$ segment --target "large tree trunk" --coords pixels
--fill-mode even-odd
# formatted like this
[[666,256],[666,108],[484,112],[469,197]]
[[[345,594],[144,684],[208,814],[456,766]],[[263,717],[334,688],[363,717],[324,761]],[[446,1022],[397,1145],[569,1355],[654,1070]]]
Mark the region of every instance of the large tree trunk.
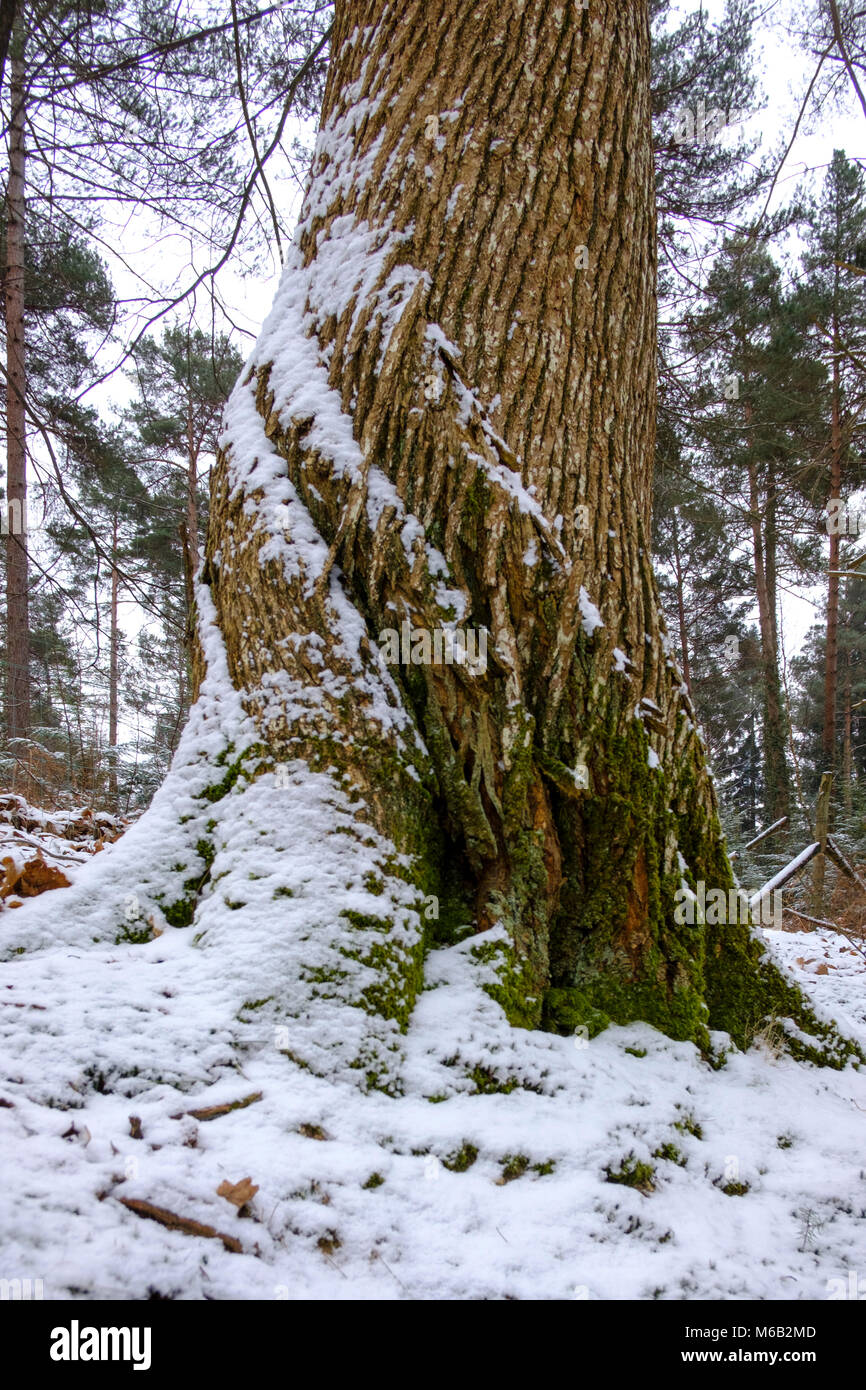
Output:
[[[82,939],[134,946],[159,935],[190,971],[190,1032],[169,1059],[130,1048],[129,1072],[188,1088],[203,1069],[231,1067],[275,1044],[292,1065],[339,1082],[426,1095],[426,1049],[438,1046],[459,1087],[484,1089],[488,1062],[466,1057],[447,1024],[404,1043],[432,941],[447,947],[429,967],[431,988],[450,970],[458,989],[480,983],[515,1024],[568,1031],[642,1019],[711,1051],[714,1028],[745,1044],[775,1015],[793,1053],[842,1066],[858,1049],[817,1016],[772,962],[750,924],[688,911],[700,891],[734,889],[695,719],[663,631],[649,552],[649,506],[654,427],[655,271],[646,0],[554,8],[542,0],[494,0],[468,8],[451,0],[336,4],[333,58],[307,200],[272,313],[228,405],[196,602],[198,694],[166,784],[121,842],[65,891],[64,913],[28,908],[26,947]],[[487,658],[387,665],[380,635],[399,630],[417,654],[439,630],[487,633]],[[2,934],[7,952],[21,951],[20,913]],[[194,1001],[208,998],[207,1024]]]
[[5,304],[7,343],[7,460],[6,483],[6,591],[7,610],[5,708],[7,738],[22,739],[30,735],[30,701],[28,587],[24,305],[25,285],[25,105],[23,78],[22,38],[16,29],[10,66],[10,92],[9,169],[6,193],[7,233],[5,280]]
[[[514,1022],[563,1029],[642,1018],[705,1045],[708,1024],[744,1041],[774,1009],[825,1035],[743,923],[713,929],[676,920],[677,890],[733,887],[696,720],[664,635],[648,547],[655,402],[655,253],[646,0],[554,8],[538,0],[460,6],[452,1],[337,3],[333,55],[310,186],[283,282],[248,369],[232,396],[214,487],[201,598],[224,639],[228,670],[259,735],[206,794],[212,801],[256,776],[289,783],[300,767],[329,776],[354,806],[361,843],[389,846],[370,885],[378,910],[359,911],[349,890],[335,895],[330,917],[358,933],[335,949],[374,971],[363,1006],[405,1027],[421,977],[422,928],[442,941],[472,928],[497,974],[492,988]],[[430,633],[447,628],[489,633],[488,663],[406,662]],[[404,631],[403,664],[386,667],[379,638]],[[315,965],[322,992],[340,993],[339,971]]]

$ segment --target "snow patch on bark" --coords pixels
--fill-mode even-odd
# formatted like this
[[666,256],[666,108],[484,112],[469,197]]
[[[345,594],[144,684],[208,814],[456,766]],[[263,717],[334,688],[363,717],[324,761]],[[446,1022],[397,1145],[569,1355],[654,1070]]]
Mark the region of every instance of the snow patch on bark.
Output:
[[582,620],[581,625],[584,632],[588,637],[592,637],[595,631],[604,627],[599,610],[590,598],[584,586],[580,586],[579,595],[579,604]]

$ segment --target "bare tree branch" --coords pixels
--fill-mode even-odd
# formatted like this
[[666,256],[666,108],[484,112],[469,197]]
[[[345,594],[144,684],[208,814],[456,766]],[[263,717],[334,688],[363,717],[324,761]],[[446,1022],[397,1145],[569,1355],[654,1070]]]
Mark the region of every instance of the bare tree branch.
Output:
[[863,111],[866,116],[866,100],[857,78],[847,47],[842,29],[837,0],[828,0],[828,6],[831,17],[836,45],[839,49],[843,61],[851,81],[855,89]]

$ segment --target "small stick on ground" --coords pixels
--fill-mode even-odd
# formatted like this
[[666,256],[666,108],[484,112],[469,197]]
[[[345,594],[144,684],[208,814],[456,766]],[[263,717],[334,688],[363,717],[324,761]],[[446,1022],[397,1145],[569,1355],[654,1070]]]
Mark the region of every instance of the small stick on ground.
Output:
[[199,1121],[209,1121],[234,1111],[242,1109],[262,1099],[262,1092],[257,1092],[237,1101],[214,1106],[191,1110],[174,1114],[169,1118],[180,1119],[187,1115]]
[[829,928],[843,935],[856,950],[866,959],[866,951],[856,938],[852,936],[843,928],[836,923],[822,919],[809,916],[795,909],[788,907],[783,909],[798,918],[816,925]]
[[830,928],[836,930],[836,924],[826,919],[811,916],[791,907],[786,906],[783,910],[800,919],[812,924]]
[[189,1234],[203,1237],[220,1239],[227,1250],[236,1253],[243,1253],[243,1248],[237,1239],[221,1232],[212,1227],[189,1218],[183,1217],[143,1200],[120,1197],[120,1203],[140,1216],[154,1220],[170,1229],[177,1229]]

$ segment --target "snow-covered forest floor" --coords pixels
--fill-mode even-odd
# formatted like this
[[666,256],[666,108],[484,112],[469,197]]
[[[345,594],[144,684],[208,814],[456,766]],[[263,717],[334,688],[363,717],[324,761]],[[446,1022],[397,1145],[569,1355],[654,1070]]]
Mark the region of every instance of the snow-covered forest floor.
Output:
[[[484,986],[497,982],[489,950],[497,929],[430,952],[406,1033],[358,1005],[378,974],[357,959],[358,926],[387,909],[410,945],[420,922],[399,878],[375,883],[389,850],[357,822],[337,782],[298,763],[213,792],[214,766],[255,743],[255,730],[228,678],[225,655],[201,595],[208,673],[170,774],[145,815],[84,865],[67,865],[73,883],[0,912],[0,1221],[5,1279],[42,1279],[45,1298],[184,1299],[388,1298],[821,1299],[853,1287],[866,1267],[866,1071],[819,1069],[782,1056],[772,1030],[747,1055],[730,1049],[721,1067],[644,1025],[610,1028],[592,1040],[514,1029]],[[772,932],[772,948],[810,993],[818,1010],[866,1045],[866,961],[842,936]],[[205,834],[214,850],[190,925],[172,927],[158,904],[174,902]],[[360,1089],[359,1057],[388,1073],[393,1094]],[[729,1043],[715,1034],[716,1064]]]
[[[691,1045],[674,1043],[645,1025],[609,1029],[592,1041],[514,1030],[482,987],[485,968],[471,956],[472,939],[430,954],[399,1066],[404,1095],[362,1094],[351,1081],[322,1079],[283,1056],[278,1029],[247,1025],[239,1053],[237,1013],[251,954],[267,972],[267,919],[249,919],[210,952],[193,949],[191,930],[167,928],[152,942],[116,945],[90,941],[65,920],[64,901],[75,888],[46,894],[3,918],[3,947],[31,924],[39,945],[4,968],[0,1002],[3,1065],[0,1086],[0,1218],[7,1276],[43,1279],[45,1298],[331,1298],[823,1299],[866,1265],[866,1073],[819,1069],[776,1055],[772,1039],[714,1071]],[[866,961],[838,935],[816,932],[768,934],[817,1003],[866,1043]],[[122,1199],[145,1202],[234,1239],[237,1250],[203,1234],[168,1228],[122,1205]],[[112,845],[79,882],[95,895],[106,894]],[[241,1210],[216,1190],[247,1178],[257,1190]],[[208,1118],[188,1113],[248,1101],[245,1106]]]

